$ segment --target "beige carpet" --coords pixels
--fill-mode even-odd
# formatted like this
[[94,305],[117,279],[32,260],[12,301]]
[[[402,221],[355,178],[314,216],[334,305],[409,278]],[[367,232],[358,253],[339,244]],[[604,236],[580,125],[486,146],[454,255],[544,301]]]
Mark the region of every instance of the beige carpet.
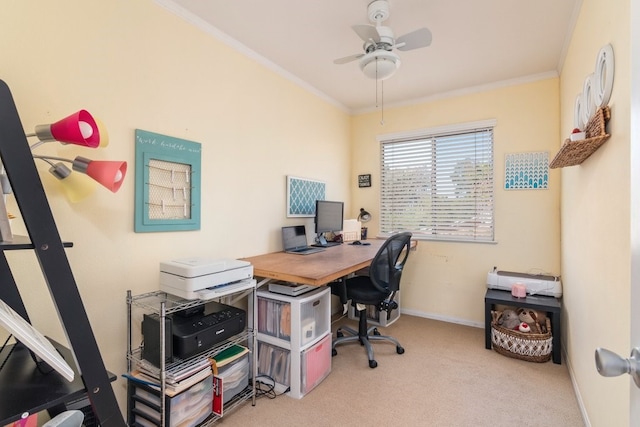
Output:
[[[274,399],[263,397],[258,399],[255,407],[248,403],[223,418],[218,424],[229,426],[327,426],[356,425],[439,426],[526,426],[571,427],[584,425],[566,366],[548,363],[534,363],[506,357],[484,347],[484,330],[460,325],[403,315],[394,324],[380,331],[398,338],[407,351],[402,355],[396,354],[395,345],[380,342],[374,346],[378,367],[370,370],[364,349],[359,344],[349,344],[338,347],[338,355],[332,358],[332,372],[320,385],[300,400],[281,395]],[[337,324],[345,322],[355,325],[354,321],[342,319]]]

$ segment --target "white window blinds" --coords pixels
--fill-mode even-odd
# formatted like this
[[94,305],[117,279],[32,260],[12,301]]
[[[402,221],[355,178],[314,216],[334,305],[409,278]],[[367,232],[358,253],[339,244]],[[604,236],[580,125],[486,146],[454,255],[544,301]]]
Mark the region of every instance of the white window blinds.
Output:
[[401,231],[411,231],[415,238],[472,241],[494,241],[493,126],[444,133],[418,136],[381,141],[381,203],[380,224],[382,233],[391,233]]

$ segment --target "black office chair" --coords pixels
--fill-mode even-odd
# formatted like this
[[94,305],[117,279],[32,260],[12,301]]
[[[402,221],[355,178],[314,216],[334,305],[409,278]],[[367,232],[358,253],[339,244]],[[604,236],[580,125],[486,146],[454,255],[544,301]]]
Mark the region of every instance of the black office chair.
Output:
[[[358,331],[345,326],[338,328],[335,339],[332,344],[332,356],[337,355],[336,346],[347,342],[359,342],[366,347],[370,368],[377,367],[371,341],[385,340],[394,343],[398,354],[404,354],[404,349],[396,339],[390,336],[384,336],[379,333],[376,327],[368,327],[367,318],[367,309],[357,311],[357,304],[371,305],[377,307],[382,316],[383,312],[390,313],[393,309],[398,309],[398,305],[394,298],[399,288],[403,267],[409,255],[411,232],[402,232],[389,237],[381,247],[370,264],[368,276],[357,276],[331,284],[332,293],[339,296],[343,305],[349,300],[354,308],[359,314],[359,326]],[[348,332],[351,336],[345,336],[343,332]]]

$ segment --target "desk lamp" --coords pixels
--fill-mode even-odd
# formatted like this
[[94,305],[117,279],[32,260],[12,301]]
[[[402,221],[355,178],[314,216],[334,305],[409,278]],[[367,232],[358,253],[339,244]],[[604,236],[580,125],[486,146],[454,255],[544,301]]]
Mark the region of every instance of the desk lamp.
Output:
[[364,208],[360,208],[360,213],[357,218],[358,220],[359,221],[363,223],[369,222],[371,219],[372,218],[370,213],[365,210]]
[[[364,208],[360,208],[360,213],[357,218],[357,220],[363,223],[369,222],[372,218],[370,213],[365,210]],[[361,227],[361,238],[362,240],[366,240],[368,231],[367,227]]]

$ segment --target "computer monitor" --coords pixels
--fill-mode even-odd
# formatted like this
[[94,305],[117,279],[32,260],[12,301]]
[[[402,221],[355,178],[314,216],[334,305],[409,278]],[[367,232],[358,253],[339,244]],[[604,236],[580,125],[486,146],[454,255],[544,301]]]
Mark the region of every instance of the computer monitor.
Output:
[[324,237],[324,233],[331,232],[336,232],[342,230],[343,226],[343,219],[344,203],[336,201],[316,200],[315,225],[315,231],[318,237],[318,241],[322,246],[327,245],[326,239]]

